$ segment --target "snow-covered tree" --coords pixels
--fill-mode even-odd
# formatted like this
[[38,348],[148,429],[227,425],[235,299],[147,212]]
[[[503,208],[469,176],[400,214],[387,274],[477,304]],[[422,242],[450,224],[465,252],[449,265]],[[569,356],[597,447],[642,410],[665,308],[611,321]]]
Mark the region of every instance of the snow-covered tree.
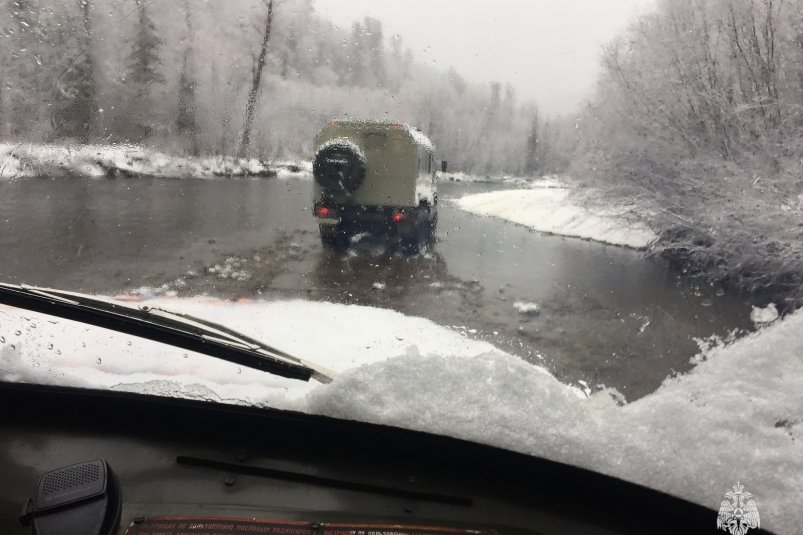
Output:
[[537,108],[533,114],[531,119],[529,132],[527,137],[526,148],[525,171],[529,176],[537,176],[541,173],[543,164],[542,159],[542,152],[541,125]]
[[198,111],[196,102],[195,83],[193,64],[193,50],[194,34],[189,3],[184,0],[182,6],[185,15],[186,31],[185,45],[180,76],[178,84],[178,95],[177,104],[176,127],[179,134],[186,138],[189,142],[190,153],[196,155],[200,153],[199,145],[197,115]]
[[161,71],[162,60],[160,54],[164,42],[158,33],[148,10],[148,4],[142,0],[134,0],[136,7],[137,21],[131,45],[131,49],[126,61],[125,82],[132,94],[132,137],[137,139],[149,136],[152,131],[153,116],[149,113],[151,89],[154,84],[165,84],[166,80]]
[[48,69],[51,57],[48,53],[48,31],[46,14],[38,2],[34,0],[8,0],[6,7],[7,20],[3,35],[3,82],[6,86],[5,102],[7,107],[6,115],[9,121],[8,134],[15,137],[30,134],[39,124],[44,111],[38,104],[50,73]]
[[0,112],[5,119],[0,135],[32,140],[97,139],[144,141],[175,151],[232,153],[243,152],[262,157],[308,157],[316,131],[331,117],[344,116],[400,120],[421,128],[435,141],[439,155],[449,161],[452,169],[493,175],[522,172],[529,124],[525,106],[502,81],[491,90],[452,69],[445,71],[417,60],[401,36],[388,36],[380,20],[361,18],[354,27],[339,28],[315,11],[313,0],[283,0],[274,11],[265,48],[268,0],[228,0],[222,2],[113,2],[101,8],[88,0],[27,0],[0,0],[3,26],[1,54],[5,82],[0,97]]
[[267,0],[265,20],[259,52],[252,67],[251,80],[251,86],[245,108],[245,117],[242,136],[238,153],[241,158],[245,156],[250,144],[253,125],[254,115],[261,86],[263,71],[265,66],[272,30],[274,10],[274,0]]
[[97,90],[93,64],[92,7],[88,0],[78,0],[73,10],[67,12],[58,29],[56,46],[63,50],[72,50],[73,54],[53,82],[53,104],[51,112],[51,122],[55,136],[59,137],[74,138],[84,142],[88,141],[96,120],[98,107],[96,97]]
[[799,215],[789,202],[800,194],[800,162],[803,157],[803,69],[803,49],[800,38],[803,21],[801,3],[772,0],[658,0],[653,11],[645,13],[603,51],[602,75],[593,99],[577,119],[579,139],[573,174],[614,195],[614,201],[634,202],[651,207],[655,226],[667,229],[666,235],[672,237],[675,258],[680,257],[687,269],[700,265],[750,289],[781,284],[780,280],[799,281],[801,275],[788,267],[799,264]]

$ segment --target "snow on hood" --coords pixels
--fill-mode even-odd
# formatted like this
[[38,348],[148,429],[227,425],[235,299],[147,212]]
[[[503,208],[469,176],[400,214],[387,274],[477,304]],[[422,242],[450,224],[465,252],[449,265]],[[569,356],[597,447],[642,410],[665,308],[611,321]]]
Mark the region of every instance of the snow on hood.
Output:
[[304,301],[235,303],[198,298],[154,300],[149,303],[226,324],[288,352],[340,372],[329,386],[284,379],[151,342],[4,307],[0,308],[0,376],[4,380],[45,382],[102,387],[184,397],[272,406],[349,419],[387,424],[461,438],[593,469],[680,496],[717,510],[724,493],[739,480],[755,496],[764,528],[787,533],[801,532],[803,512],[799,506],[803,476],[803,356],[798,340],[803,328],[803,312],[798,312],[730,345],[712,348],[694,358],[699,363],[689,374],[667,379],[655,393],[626,405],[617,405],[613,391],[600,391],[587,398],[580,390],[563,384],[544,369],[431,322],[384,309]]
[[[53,318],[0,305],[0,380],[8,380],[140,391],[143,386],[158,387],[160,394],[175,390],[171,395],[192,397],[207,396],[213,400],[296,409],[300,400],[318,384],[282,378],[169,346],[57,318]],[[471,356],[495,350],[490,344],[467,340],[457,332],[440,327],[427,320],[408,317],[392,311],[367,307],[297,301],[278,302],[250,301],[231,302],[207,298],[180,299],[163,298],[147,300],[148,305],[190,314],[226,325],[296,356],[337,372],[416,351],[435,354]]]

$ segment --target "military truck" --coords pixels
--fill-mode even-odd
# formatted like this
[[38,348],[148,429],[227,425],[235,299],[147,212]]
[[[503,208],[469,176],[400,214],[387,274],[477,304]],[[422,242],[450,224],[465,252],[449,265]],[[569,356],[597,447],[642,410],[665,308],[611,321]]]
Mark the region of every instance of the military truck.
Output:
[[377,121],[331,120],[316,137],[313,170],[315,181],[313,192],[313,211],[319,225],[321,241],[325,249],[342,251],[348,248],[354,235],[363,232],[385,235],[395,244],[400,244],[405,253],[415,254],[423,241],[432,241],[437,223],[437,198],[435,166],[433,160],[433,145],[421,132],[403,123]]

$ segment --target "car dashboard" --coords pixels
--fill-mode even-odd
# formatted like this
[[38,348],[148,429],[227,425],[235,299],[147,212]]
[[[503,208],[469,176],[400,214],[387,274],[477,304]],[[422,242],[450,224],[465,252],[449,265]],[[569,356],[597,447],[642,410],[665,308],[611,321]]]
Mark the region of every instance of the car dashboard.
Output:
[[[106,513],[117,517],[107,533],[135,535],[268,533],[276,535],[436,535],[442,533],[672,533],[678,526],[654,519],[684,517],[684,526],[714,527],[717,512],[652,490],[583,469],[460,440],[377,425],[276,410],[118,392],[8,383],[0,383],[0,475],[0,525],[4,534],[55,533],[36,528],[36,505],[26,501],[42,490],[43,476],[89,463],[108,467],[107,489],[112,502]],[[65,508],[40,514],[44,520],[65,512]],[[96,497],[85,502],[97,506]]]

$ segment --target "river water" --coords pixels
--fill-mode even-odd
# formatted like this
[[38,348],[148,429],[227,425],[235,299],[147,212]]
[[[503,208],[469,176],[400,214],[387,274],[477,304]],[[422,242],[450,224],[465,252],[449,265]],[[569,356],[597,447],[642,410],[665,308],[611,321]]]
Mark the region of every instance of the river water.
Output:
[[[689,359],[697,350],[695,339],[750,328],[748,304],[715,288],[698,288],[681,280],[661,261],[627,249],[568,238],[543,235],[509,223],[464,213],[450,206],[449,198],[500,187],[488,184],[443,184],[442,190],[437,244],[412,258],[388,250],[381,241],[366,237],[345,256],[321,251],[310,210],[311,182],[307,180],[244,179],[224,180],[42,178],[0,182],[0,280],[114,294],[144,286],[168,286],[182,295],[205,293],[227,297],[308,298],[386,307],[425,317],[543,365],[564,381],[616,387],[630,400],[652,392],[667,375],[689,369]],[[221,276],[209,267],[225,265],[227,258],[248,272],[247,280]],[[524,315],[514,307],[517,301],[538,305],[538,312]]]

